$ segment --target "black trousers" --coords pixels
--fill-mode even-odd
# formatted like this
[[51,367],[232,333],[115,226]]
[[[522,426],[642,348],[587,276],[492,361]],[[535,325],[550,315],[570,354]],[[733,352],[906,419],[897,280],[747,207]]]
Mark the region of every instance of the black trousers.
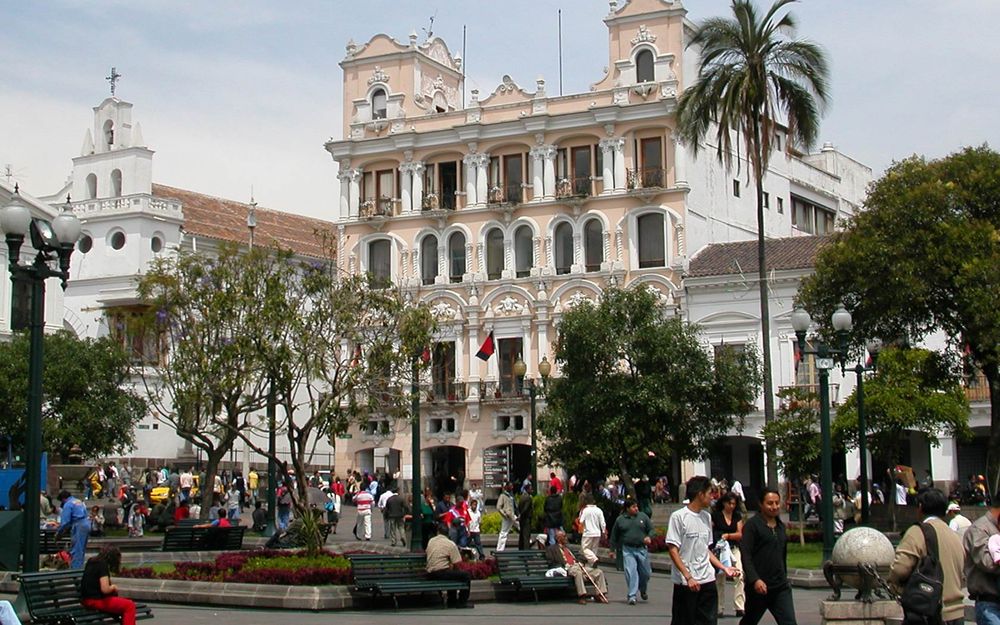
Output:
[[791,587],[787,586],[776,590],[769,588],[766,595],[760,595],[749,584],[746,589],[745,614],[738,625],[757,625],[766,611],[770,611],[778,625],[797,625]]
[[[471,579],[470,575],[466,572],[453,569],[446,569],[427,573],[427,578],[436,580],[461,581],[469,583]],[[464,604],[468,602],[470,591],[468,588],[459,591],[451,590],[447,591],[448,595],[448,602],[449,608],[458,604]]]
[[526,550],[531,548],[531,516],[520,519],[518,548],[521,550]]
[[717,621],[718,595],[717,585],[713,582],[701,584],[698,591],[691,591],[686,584],[674,584],[671,625],[716,625]]

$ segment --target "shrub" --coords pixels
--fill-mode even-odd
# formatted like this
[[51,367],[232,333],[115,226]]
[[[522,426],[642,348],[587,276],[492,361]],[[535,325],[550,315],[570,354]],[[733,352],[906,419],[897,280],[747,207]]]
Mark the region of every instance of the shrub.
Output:
[[499,512],[492,512],[483,515],[481,519],[480,528],[482,534],[498,534],[501,527],[501,516]]
[[456,566],[459,570],[467,572],[473,580],[484,580],[496,575],[498,575],[498,567],[495,558],[488,558],[488,559],[477,561],[465,561],[461,562]]
[[122,570],[119,576],[133,578],[160,579],[194,581],[209,581],[287,585],[314,585],[347,584],[351,582],[352,574],[349,561],[341,555],[325,550],[314,556],[309,556],[307,551],[259,550],[255,551],[232,552],[219,554],[212,562],[180,562],[175,564],[173,570],[158,573],[151,567],[139,567]]

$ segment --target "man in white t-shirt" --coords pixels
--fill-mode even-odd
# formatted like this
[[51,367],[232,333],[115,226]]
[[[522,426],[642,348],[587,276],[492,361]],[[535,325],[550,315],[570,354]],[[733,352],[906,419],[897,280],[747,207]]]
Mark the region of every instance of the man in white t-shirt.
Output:
[[354,498],[354,502],[356,506],[357,519],[354,531],[355,538],[362,539],[358,534],[359,529],[363,529],[363,537],[365,541],[370,541],[372,532],[372,508],[374,501],[374,497],[367,490],[361,490]]
[[388,499],[395,495],[390,486],[386,488],[384,492],[378,497],[377,506],[382,514],[384,529],[384,539],[389,539],[389,534],[390,524],[386,516],[386,503]]
[[595,567],[598,561],[596,550],[601,540],[607,533],[606,522],[603,511],[596,506],[592,495],[586,493],[580,498],[584,506],[579,515],[579,522],[582,528],[581,548],[583,557],[591,568]]
[[716,586],[716,569],[722,570],[727,576],[734,577],[739,575],[739,569],[724,566],[710,549],[712,541],[712,522],[708,509],[711,503],[710,495],[711,483],[707,477],[695,476],[688,480],[686,487],[687,506],[673,513],[669,519],[666,541],[672,562],[672,580],[674,584],[672,611],[672,623],[691,625],[713,625],[717,622],[718,592]]

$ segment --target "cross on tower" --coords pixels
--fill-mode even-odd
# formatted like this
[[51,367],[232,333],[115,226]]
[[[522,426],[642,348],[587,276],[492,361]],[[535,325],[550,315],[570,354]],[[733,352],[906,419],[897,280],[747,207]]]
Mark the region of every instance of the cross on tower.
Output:
[[117,73],[116,68],[112,67],[110,75],[106,79],[110,84],[111,95],[114,96],[115,95],[116,85],[117,81],[123,76],[121,74]]

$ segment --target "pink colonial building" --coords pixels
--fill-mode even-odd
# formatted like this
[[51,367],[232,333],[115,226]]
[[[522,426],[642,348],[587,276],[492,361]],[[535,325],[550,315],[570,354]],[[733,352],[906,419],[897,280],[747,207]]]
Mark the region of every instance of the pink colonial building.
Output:
[[[343,62],[343,140],[330,140],[325,147],[339,166],[338,262],[343,270],[387,277],[432,310],[439,323],[430,371],[421,394],[422,471],[427,483],[440,487],[449,478],[484,482],[489,490],[503,477],[521,480],[531,471],[530,406],[514,367],[519,358],[526,366],[526,378],[539,380],[539,363],[549,360],[561,315],[584,300],[596,300],[606,285],[644,285],[658,293],[668,314],[682,314],[682,279],[691,255],[709,243],[754,238],[756,231],[753,189],[714,162],[714,146],[705,146],[708,155],[695,160],[675,136],[677,96],[696,71],[696,56],[684,48],[691,25],[679,0],[632,0],[626,4],[609,3],[609,70],[587,92],[562,96],[547,94],[544,79],[525,89],[505,75],[491,94],[474,91],[463,109],[463,66],[442,39],[397,41],[381,33],[362,46],[349,42]],[[827,146],[821,154],[775,157],[768,178],[768,236],[823,233],[858,206],[870,171]],[[384,470],[410,478],[410,424],[375,418],[336,441],[336,469]],[[492,331],[497,353],[486,363],[475,357],[477,349]],[[537,467],[540,483],[548,481],[548,467]]]

